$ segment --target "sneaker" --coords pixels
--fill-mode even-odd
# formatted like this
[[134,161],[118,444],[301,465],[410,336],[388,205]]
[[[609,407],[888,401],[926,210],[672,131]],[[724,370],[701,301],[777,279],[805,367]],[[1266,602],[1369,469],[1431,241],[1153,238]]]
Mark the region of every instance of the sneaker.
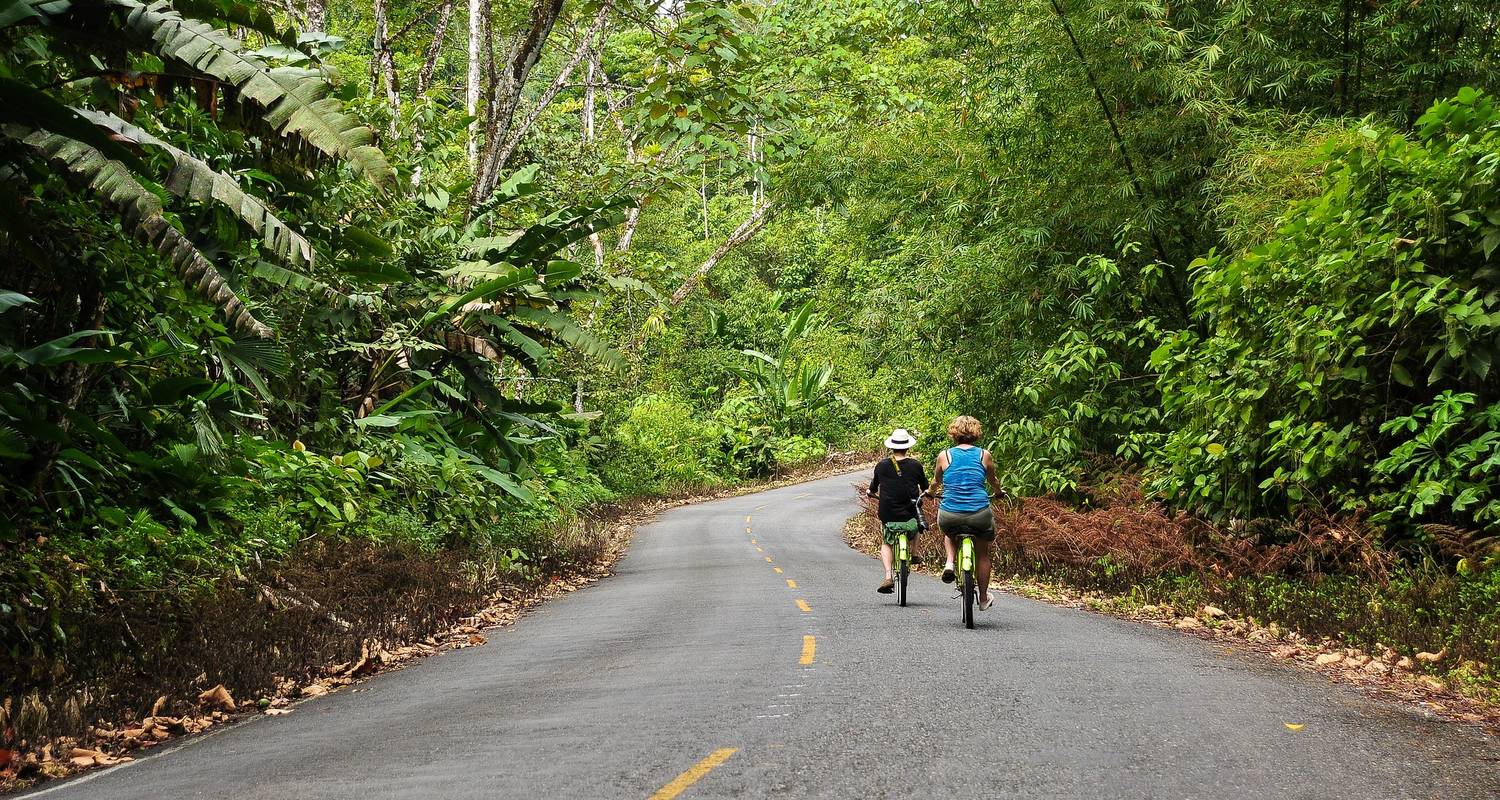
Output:
[[944,583],[953,583],[956,577],[954,564],[948,564],[944,566],[941,579]]
[[978,604],[979,610],[983,611],[988,610],[993,607],[995,600],[992,594],[986,599],[982,599]]
[[894,588],[894,580],[890,577],[886,577],[876,591],[882,594],[889,594],[893,592]]

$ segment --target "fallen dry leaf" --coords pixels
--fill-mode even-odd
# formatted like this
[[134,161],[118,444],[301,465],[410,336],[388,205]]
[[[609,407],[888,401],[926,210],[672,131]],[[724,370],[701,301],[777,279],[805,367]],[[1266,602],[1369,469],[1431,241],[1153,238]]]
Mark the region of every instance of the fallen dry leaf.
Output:
[[1344,660],[1344,656],[1334,653],[1324,653],[1317,656],[1314,663],[1318,666],[1327,666],[1340,663]]
[[302,687],[300,692],[301,696],[311,698],[323,696],[328,693],[328,688],[320,684],[312,684]]
[[219,684],[201,693],[197,696],[199,704],[226,711],[232,712],[236,710],[236,704],[229,692],[223,684]]
[[292,713],[292,709],[282,708],[276,708],[267,708],[264,713],[270,716],[277,716],[286,715]]
[[161,695],[154,703],[148,716],[156,717],[162,714],[169,699],[165,695]]

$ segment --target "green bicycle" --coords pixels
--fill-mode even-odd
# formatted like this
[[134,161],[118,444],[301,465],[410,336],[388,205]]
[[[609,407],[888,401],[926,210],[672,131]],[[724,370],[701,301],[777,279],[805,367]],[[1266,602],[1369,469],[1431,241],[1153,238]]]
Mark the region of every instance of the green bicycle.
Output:
[[960,541],[956,564],[960,586],[960,595],[962,599],[962,620],[966,629],[975,628],[974,613],[977,591],[977,582],[975,572],[975,547],[973,534],[959,534]]
[[[893,545],[895,567],[897,603],[901,607],[907,607],[907,590],[911,565],[910,538],[906,532],[899,532]],[[916,535],[920,536],[929,528],[920,505],[924,494],[920,494],[912,502],[915,508]]]
[[[966,629],[973,629],[975,625],[974,611],[977,600],[978,587],[976,568],[976,553],[973,533],[958,533],[959,543],[956,561],[956,577],[960,588],[957,597],[961,599],[961,615],[963,624]],[[994,495],[989,497],[993,503]]]

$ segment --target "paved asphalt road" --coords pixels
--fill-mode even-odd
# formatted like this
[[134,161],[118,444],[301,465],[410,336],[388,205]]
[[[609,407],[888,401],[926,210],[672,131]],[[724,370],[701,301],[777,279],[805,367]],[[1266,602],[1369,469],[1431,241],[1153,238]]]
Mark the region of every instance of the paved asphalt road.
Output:
[[1500,746],[1469,727],[1433,721],[1302,671],[1176,633],[1006,596],[970,631],[961,628],[951,589],[928,577],[913,576],[912,606],[902,609],[874,591],[879,566],[845,547],[839,531],[856,506],[848,476],[674,510],[640,532],[611,579],[551,602],[480,647],[450,653],[301,705],[290,716],[257,718],[116,769],[91,774],[36,793],[51,798],[646,798],[669,786],[685,797],[976,798],[1500,798]]

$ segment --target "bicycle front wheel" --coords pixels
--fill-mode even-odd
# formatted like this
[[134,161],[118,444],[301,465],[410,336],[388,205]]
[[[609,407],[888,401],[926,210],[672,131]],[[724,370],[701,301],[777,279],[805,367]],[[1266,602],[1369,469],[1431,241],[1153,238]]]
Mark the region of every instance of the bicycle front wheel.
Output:
[[974,629],[974,610],[976,590],[973,572],[966,571],[963,576],[962,600],[963,604],[963,622],[966,629]]

